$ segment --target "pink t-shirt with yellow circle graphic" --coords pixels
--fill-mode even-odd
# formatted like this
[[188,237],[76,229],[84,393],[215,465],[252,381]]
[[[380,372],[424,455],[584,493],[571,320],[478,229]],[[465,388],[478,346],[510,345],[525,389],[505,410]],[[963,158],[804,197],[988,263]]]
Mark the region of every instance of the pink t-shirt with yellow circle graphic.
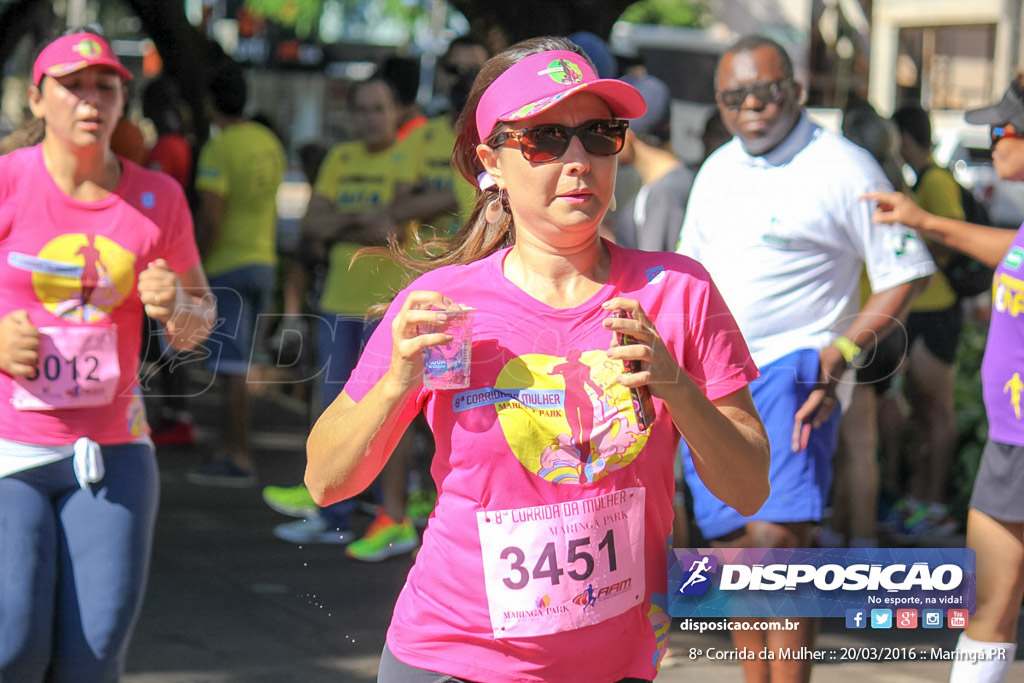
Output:
[[[14,380],[0,372],[0,438],[41,445],[69,444],[84,436],[102,444],[129,443],[149,433],[136,381],[142,325],[142,306],[136,291],[137,277],[153,259],[164,258],[176,273],[199,265],[190,213],[182,190],[169,176],[144,169],[122,158],[123,173],[115,191],[99,202],[83,202],[72,199],[60,191],[45,168],[39,145],[0,156],[0,317],[24,308],[35,326],[58,335],[60,327],[115,331],[117,347],[106,354],[117,363],[120,373],[109,404],[51,410],[17,410],[12,402]],[[72,374],[82,378],[97,372],[97,354],[85,354],[80,358],[55,352],[40,362],[40,374],[56,379]],[[113,340],[107,331],[96,339]]]
[[614,382],[623,365],[606,357],[613,335],[601,325],[610,314],[600,304],[616,295],[637,299],[654,322],[667,347],[709,398],[718,399],[747,385],[758,374],[736,325],[705,270],[696,262],[676,254],[625,250],[610,244],[610,280],[592,299],[572,309],[554,309],[532,298],[506,279],[501,268],[507,249],[469,265],[441,268],[422,276],[399,295],[369,343],[344,391],[358,402],[389,367],[391,348],[390,322],[410,290],[433,290],[477,310],[473,324],[471,382],[467,390],[421,391],[410,410],[424,410],[437,442],[431,472],[440,493],[419,554],[398,600],[386,642],[396,657],[409,665],[469,679],[560,682],[615,681],[624,677],[653,678],[666,642],[669,620],[665,610],[667,551],[672,524],[673,468],[679,435],[661,400],[654,400],[656,418],[648,431],[640,431],[629,392]]

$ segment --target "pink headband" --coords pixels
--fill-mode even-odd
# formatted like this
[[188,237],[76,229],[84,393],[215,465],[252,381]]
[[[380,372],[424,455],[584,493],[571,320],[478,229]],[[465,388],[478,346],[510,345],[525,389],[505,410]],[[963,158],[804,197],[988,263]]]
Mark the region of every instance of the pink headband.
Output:
[[488,138],[499,121],[514,121],[538,114],[573,94],[585,90],[601,97],[610,107],[613,115],[622,118],[637,118],[646,112],[646,104],[641,94],[632,86],[618,79],[600,79],[585,58],[575,52],[565,51],[549,51],[528,56],[506,70],[486,89],[479,102],[476,113],[477,131],[482,141]]
[[59,77],[73,73],[89,66],[98,65],[110,67],[118,73],[124,81],[132,80],[132,74],[119,60],[105,39],[92,33],[76,33],[58,38],[45,47],[35,61],[33,69],[33,84],[39,85],[44,75]]

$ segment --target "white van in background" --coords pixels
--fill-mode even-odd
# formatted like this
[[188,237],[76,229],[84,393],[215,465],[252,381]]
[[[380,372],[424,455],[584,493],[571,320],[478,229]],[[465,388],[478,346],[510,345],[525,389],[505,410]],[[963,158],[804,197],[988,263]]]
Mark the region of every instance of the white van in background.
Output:
[[638,59],[645,65],[649,73],[664,81],[668,86],[672,96],[671,125],[673,150],[684,163],[696,166],[704,157],[701,138],[706,120],[715,108],[714,77],[718,59],[731,42],[728,38],[717,38],[713,32],[701,29],[617,22],[613,27],[609,43],[613,53],[622,57]]
[[971,190],[977,199],[983,203],[988,210],[992,224],[1001,227],[1015,229],[1024,221],[1024,183],[1000,180],[992,166],[989,127],[965,123],[962,110],[932,111],[934,147],[933,154],[936,163],[949,168],[961,185]]

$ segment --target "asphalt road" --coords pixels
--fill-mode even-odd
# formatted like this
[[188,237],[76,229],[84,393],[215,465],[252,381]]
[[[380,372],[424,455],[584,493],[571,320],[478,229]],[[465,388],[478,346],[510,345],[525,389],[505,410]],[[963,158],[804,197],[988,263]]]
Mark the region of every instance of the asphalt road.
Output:
[[[219,395],[210,390],[192,400],[200,439],[194,448],[159,448],[162,495],[148,594],[129,654],[125,683],[369,683],[375,680],[377,663],[394,602],[412,562],[408,556],[369,566],[346,558],[340,546],[297,546],[276,540],[270,532],[275,524],[288,520],[263,505],[259,488],[238,490],[197,487],[186,483],[183,473],[212,447],[219,410]],[[931,646],[951,649],[958,634],[951,630],[881,631],[847,631],[840,619],[824,621],[817,647],[837,657],[816,666],[813,681],[907,683],[943,681],[948,677],[949,663],[913,661],[840,661],[844,647],[898,646],[930,651]],[[255,453],[261,484],[289,485],[301,480],[308,420],[301,402],[270,392],[255,399]],[[732,650],[727,634],[687,634],[674,625],[669,642],[674,655],[657,679],[659,683],[742,682],[740,667],[735,661],[711,660],[707,653],[712,648],[720,655]],[[1024,680],[1024,661],[1015,662],[1011,680]],[[370,522],[367,516],[355,517],[358,532]]]

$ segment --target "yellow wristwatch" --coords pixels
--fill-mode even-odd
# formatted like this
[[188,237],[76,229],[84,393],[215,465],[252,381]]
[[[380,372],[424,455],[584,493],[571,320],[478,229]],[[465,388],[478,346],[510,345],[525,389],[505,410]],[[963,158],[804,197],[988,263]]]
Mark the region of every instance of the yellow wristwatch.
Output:
[[862,349],[851,340],[844,336],[839,336],[833,341],[833,345],[838,349],[848,365],[852,363],[854,359],[862,353]]

